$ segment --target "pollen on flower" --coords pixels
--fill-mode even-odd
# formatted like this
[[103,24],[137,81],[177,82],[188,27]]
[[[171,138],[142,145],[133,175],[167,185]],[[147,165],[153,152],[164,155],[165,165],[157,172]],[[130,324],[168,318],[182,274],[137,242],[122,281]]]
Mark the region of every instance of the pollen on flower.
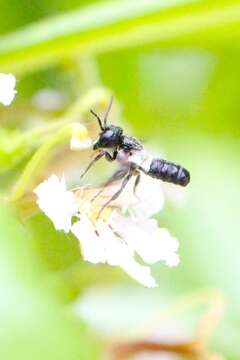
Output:
[[15,76],[11,74],[8,74],[0,73],[0,103],[1,103],[6,106],[10,105],[12,102],[14,98],[17,91],[15,90],[16,80]]
[[[160,185],[147,177],[144,178],[139,186],[138,197],[134,196],[131,182],[121,196],[112,202],[102,213],[100,219],[98,216],[100,209],[118,188],[120,184],[116,183],[107,187],[96,197],[100,189],[91,187],[83,187],[70,191],[66,189],[65,178],[59,179],[56,175],[52,175],[49,179],[40,184],[34,191],[38,197],[37,204],[52,221],[57,230],[71,231],[76,236],[80,243],[83,259],[93,263],[106,263],[112,266],[119,266],[135,280],[147,287],[154,287],[158,285],[151,274],[150,265],[163,260],[167,266],[175,266],[179,263],[178,248],[178,240],[172,237],[167,229],[160,228],[156,220],[150,217],[161,209],[163,205],[163,193]],[[150,195],[159,198],[158,205],[152,208]],[[144,264],[139,264],[134,255],[140,256]]]

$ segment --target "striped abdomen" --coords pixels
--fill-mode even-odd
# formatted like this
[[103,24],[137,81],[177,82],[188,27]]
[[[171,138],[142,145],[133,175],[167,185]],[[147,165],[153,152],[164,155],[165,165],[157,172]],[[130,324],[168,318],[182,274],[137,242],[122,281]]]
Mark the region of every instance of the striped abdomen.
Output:
[[190,179],[190,173],[184,168],[176,164],[159,159],[153,159],[150,165],[149,172],[148,170],[148,175],[149,175],[154,178],[161,179],[161,180],[183,186],[185,186],[189,183]]

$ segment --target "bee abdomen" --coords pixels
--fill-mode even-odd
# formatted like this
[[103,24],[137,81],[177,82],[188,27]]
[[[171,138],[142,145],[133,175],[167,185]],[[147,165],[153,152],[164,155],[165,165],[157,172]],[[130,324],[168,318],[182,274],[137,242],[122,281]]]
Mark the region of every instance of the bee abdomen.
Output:
[[176,164],[159,159],[153,159],[150,165],[149,171],[148,174],[149,175],[154,178],[160,179],[163,181],[173,183],[178,185],[185,186],[189,183],[190,179],[190,173],[184,168]]

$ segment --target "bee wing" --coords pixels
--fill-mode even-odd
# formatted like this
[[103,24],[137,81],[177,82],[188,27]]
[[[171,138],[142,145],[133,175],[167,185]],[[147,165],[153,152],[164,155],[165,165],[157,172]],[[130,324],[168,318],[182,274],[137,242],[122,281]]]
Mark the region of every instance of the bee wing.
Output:
[[[106,203],[119,188],[119,181],[118,181],[103,188],[102,186],[96,187],[84,186],[86,187],[81,187],[73,189],[74,194],[80,211],[85,206],[100,208]],[[112,203],[113,208],[114,207],[118,207],[117,202],[117,201]]]

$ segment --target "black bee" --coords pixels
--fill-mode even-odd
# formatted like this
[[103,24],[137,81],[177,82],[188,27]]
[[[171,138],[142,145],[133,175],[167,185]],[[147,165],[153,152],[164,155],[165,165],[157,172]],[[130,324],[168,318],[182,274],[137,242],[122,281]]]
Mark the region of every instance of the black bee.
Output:
[[99,137],[93,146],[93,150],[98,150],[98,154],[90,163],[85,171],[81,176],[82,178],[93,164],[104,156],[109,161],[117,161],[121,164],[121,168],[113,174],[113,176],[105,183],[103,187],[96,195],[93,200],[103,191],[105,187],[111,184],[112,182],[123,179],[122,183],[118,191],[108,201],[102,208],[99,213],[114,200],[118,197],[125,187],[132,176],[136,176],[134,187],[134,194],[135,192],[140,180],[141,172],[152,177],[160,180],[178,185],[185,186],[190,182],[190,173],[184,168],[179,165],[158,158],[154,158],[145,151],[142,144],[135,138],[124,134],[122,128],[114,125],[107,125],[107,119],[112,103],[112,97],[102,121],[101,119],[92,109],[91,112],[97,119],[101,130]]

